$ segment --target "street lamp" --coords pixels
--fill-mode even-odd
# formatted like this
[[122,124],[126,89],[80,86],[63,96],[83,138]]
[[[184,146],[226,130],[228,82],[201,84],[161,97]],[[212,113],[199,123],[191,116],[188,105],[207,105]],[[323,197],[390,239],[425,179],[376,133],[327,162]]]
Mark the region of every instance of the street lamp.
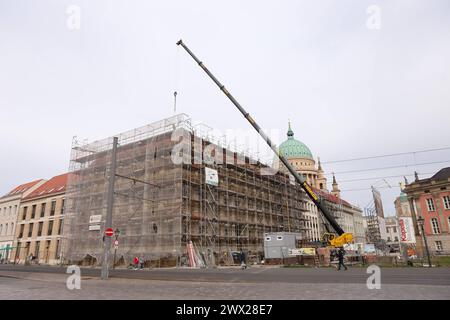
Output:
[[118,246],[116,245],[118,238],[120,234],[120,231],[117,227],[114,232],[115,237],[114,250],[113,267],[113,269],[115,269],[116,261],[116,256],[117,248]]
[[431,267],[431,260],[429,251],[428,247],[427,240],[424,229],[424,219],[421,215],[417,220],[417,222],[420,227],[424,243],[427,255],[428,263],[429,267]]

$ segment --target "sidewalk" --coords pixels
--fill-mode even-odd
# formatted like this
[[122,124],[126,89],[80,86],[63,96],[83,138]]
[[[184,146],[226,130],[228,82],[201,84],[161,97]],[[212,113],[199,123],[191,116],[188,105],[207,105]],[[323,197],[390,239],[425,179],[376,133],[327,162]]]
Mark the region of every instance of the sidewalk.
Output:
[[216,299],[235,300],[249,300],[258,299],[267,300],[285,299],[289,300],[306,299],[450,299],[450,286],[411,285],[382,285],[381,290],[368,290],[364,284],[344,284],[280,283],[275,282],[259,283],[217,282],[173,281],[111,278],[107,280],[101,280],[97,277],[81,277],[81,290],[69,290],[65,284],[70,274],[53,274],[0,271],[0,299],[5,300],[28,299],[46,300],[75,299],[152,299],[185,300],[197,299],[204,300]]

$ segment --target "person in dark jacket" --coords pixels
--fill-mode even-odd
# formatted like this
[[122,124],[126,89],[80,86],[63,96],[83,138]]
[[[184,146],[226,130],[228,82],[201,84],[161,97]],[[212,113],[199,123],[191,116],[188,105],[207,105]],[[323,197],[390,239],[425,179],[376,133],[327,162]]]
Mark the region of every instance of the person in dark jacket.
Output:
[[347,268],[344,263],[344,257],[346,252],[345,251],[342,246],[338,251],[337,256],[338,254],[338,259],[339,263],[338,268],[338,272],[341,268],[341,266],[345,268],[346,271],[347,269]]
[[240,255],[241,268],[244,269],[246,269],[247,268],[245,255],[243,251],[244,250],[241,250]]

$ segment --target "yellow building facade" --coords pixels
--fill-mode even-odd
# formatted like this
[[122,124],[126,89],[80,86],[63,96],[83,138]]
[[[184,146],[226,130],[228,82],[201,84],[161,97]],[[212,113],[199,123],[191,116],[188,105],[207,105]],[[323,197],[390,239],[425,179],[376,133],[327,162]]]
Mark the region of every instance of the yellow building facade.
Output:
[[16,263],[27,264],[29,263],[54,265],[60,263],[61,241],[63,232],[64,222],[65,195],[67,180],[67,174],[63,174],[52,178],[22,200],[19,210],[15,238],[16,245],[13,254]]

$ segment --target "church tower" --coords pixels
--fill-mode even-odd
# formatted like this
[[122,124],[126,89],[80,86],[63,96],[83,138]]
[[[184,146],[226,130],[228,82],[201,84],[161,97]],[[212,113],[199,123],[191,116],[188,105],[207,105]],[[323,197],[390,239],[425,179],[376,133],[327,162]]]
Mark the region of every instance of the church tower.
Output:
[[327,186],[327,180],[325,177],[324,172],[321,165],[320,158],[318,158],[318,166],[316,184],[316,188],[320,190],[328,191]]
[[331,194],[332,194],[337,197],[340,198],[340,191],[338,186],[338,182],[337,184],[336,179],[334,173],[333,174],[333,178],[332,189]]

